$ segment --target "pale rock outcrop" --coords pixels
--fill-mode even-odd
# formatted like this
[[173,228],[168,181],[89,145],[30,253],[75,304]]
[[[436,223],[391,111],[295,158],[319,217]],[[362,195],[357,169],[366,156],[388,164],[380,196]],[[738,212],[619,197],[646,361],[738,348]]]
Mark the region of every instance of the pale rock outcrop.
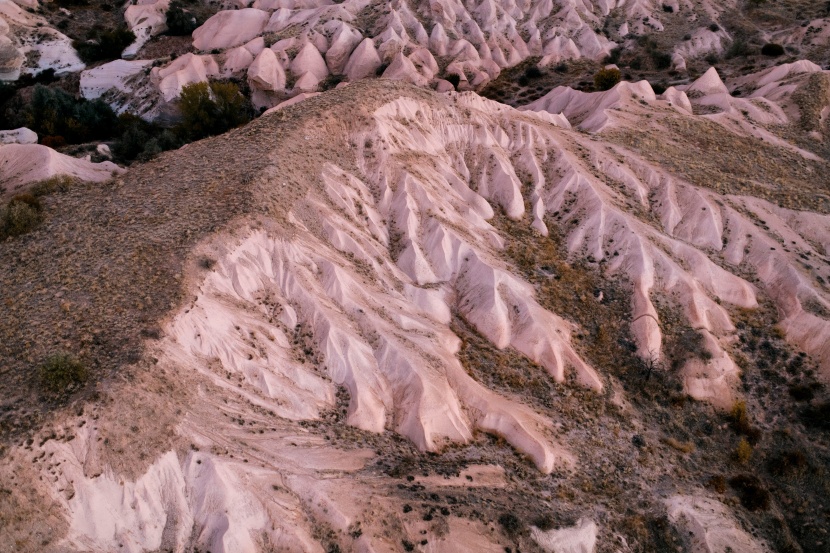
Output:
[[122,56],[127,59],[131,59],[136,56],[141,47],[153,37],[167,30],[166,19],[166,12],[169,8],[170,0],[140,0],[127,6],[124,15],[126,23],[136,37],[135,41],[123,51]]
[[660,98],[666,101],[679,110],[688,114],[693,114],[693,107],[687,95],[683,92],[674,87],[669,87],[660,96]]
[[428,78],[420,73],[416,67],[410,59],[399,52],[384,72],[382,76],[384,78],[403,81],[410,82],[419,86],[424,86],[428,83]]
[[30,13],[11,0],[0,0],[0,65],[0,80],[16,80],[21,73],[37,74],[46,69],[53,69],[57,76],[82,70],[85,66],[78,56],[70,38],[49,26],[48,21],[35,13]]
[[49,147],[37,144],[28,143],[22,144],[13,143],[0,145],[0,195],[9,195],[24,189],[29,185],[55,176],[64,175],[92,182],[103,182],[124,170],[111,162],[93,163],[83,159],[74,158],[57,152]]
[[[394,431],[422,450],[439,453],[453,443],[469,443],[478,432],[496,433],[545,473],[567,467],[581,471],[573,440],[599,436],[555,410],[542,411],[520,394],[486,389],[463,365],[461,331],[465,327],[496,348],[527,357],[544,370],[572,402],[620,385],[602,368],[587,364],[571,340],[586,331],[548,308],[517,266],[547,276],[549,269],[509,256],[517,238],[502,225],[528,225],[544,237],[556,229],[562,262],[580,260],[620,288],[619,298],[630,302],[630,326],[638,355],[658,361],[663,357],[662,308],[670,309],[677,324],[700,332],[704,354],[679,368],[686,392],[722,408],[738,397],[737,368],[728,356],[737,333],[729,314],[771,301],[785,339],[815,357],[823,376],[830,374],[830,322],[820,315],[830,302],[816,270],[798,260],[825,258],[830,232],[830,215],[786,209],[766,200],[695,185],[618,137],[648,120],[659,130],[704,122],[707,132],[743,132],[730,114],[691,114],[680,89],[659,97],[639,82],[601,93],[573,95],[561,90],[546,104],[559,112],[516,110],[470,93],[434,94],[390,83],[351,83],[345,91],[304,99],[308,106],[282,107],[237,134],[272,132],[279,120],[307,122],[301,115],[325,108],[334,124],[303,126],[296,150],[299,170],[271,165],[250,174],[276,214],[274,225],[264,215],[213,234],[195,252],[183,302],[169,315],[138,378],[171,375],[190,396],[162,452],[128,477],[96,460],[96,453],[112,447],[97,433],[103,418],[63,421],[76,438],[15,446],[16,463],[39,463],[44,479],[31,482],[51,492],[70,526],[66,548],[131,551],[198,548],[229,552],[249,547],[253,536],[274,549],[325,552],[311,536],[326,524],[350,551],[397,550],[388,540],[388,517],[366,515],[401,510],[398,494],[391,500],[382,485],[397,486],[377,470],[391,459],[373,448],[344,450],[327,436],[345,424],[382,435],[360,440],[387,440]],[[666,502],[669,518],[700,552],[766,552],[716,501],[698,496],[674,496]],[[407,538],[427,536],[434,551],[493,551],[495,528],[448,519],[438,536],[412,519],[398,526]],[[585,519],[575,527],[532,533],[540,548],[555,552],[590,551],[606,533]],[[338,94],[378,101],[355,123],[330,108]],[[788,71],[779,86],[798,84],[813,74]],[[572,131],[572,123],[601,122],[592,133]],[[603,302],[603,289],[579,300]],[[203,252],[216,262],[194,268]],[[164,385],[151,392],[172,402]],[[124,417],[117,402],[110,402],[116,418]],[[693,94],[694,109],[709,96]],[[650,472],[671,482],[670,471]]]
[[247,73],[248,81],[252,88],[256,88],[265,91],[277,91],[285,89],[286,75],[275,53],[269,49],[263,49],[250,66]]
[[346,66],[354,49],[360,44],[363,38],[360,32],[343,22],[336,22],[331,40],[331,43],[326,52],[325,57],[326,63],[330,72],[336,75],[344,74]]
[[[0,80],[16,80],[19,76],[21,68],[24,62],[25,56],[15,45],[11,38],[4,33],[0,32]],[[8,27],[6,24],[6,32],[8,32]]]
[[243,46],[239,46],[230,50],[225,53],[222,69],[222,74],[229,76],[237,74],[247,69],[254,60],[254,54],[249,50]]
[[572,527],[543,531],[535,527],[531,527],[531,535],[534,541],[545,551],[549,553],[594,553],[596,547],[598,527],[593,521],[586,519],[581,519]]
[[735,553],[771,553],[770,548],[742,529],[733,516],[723,504],[716,500],[707,498],[703,496],[675,495],[666,500],[669,520],[680,530],[691,537],[690,553],[721,553],[729,550]]
[[318,92],[305,92],[296,95],[289,99],[284,101],[269,109],[262,114],[265,115],[304,101],[309,98],[315,97],[321,93]]
[[298,77],[294,86],[297,90],[307,91],[316,89],[319,82],[329,74],[325,61],[316,47],[308,41],[300,50],[291,62],[290,67],[291,72]]
[[705,27],[696,30],[688,40],[681,42],[674,47],[673,56],[679,56],[684,59],[698,58],[708,54],[720,54],[724,51],[723,40],[729,38],[724,30],[713,31]]
[[245,9],[219,12],[211,17],[201,26],[193,32],[193,44],[196,49],[203,51],[212,51],[216,49],[226,49],[241,45],[260,35],[264,30],[270,16],[266,11],[250,8]]
[[164,101],[170,102],[179,96],[183,87],[190,84],[201,82],[207,82],[209,77],[219,76],[219,67],[213,56],[188,53],[178,58],[163,68],[154,67],[151,71],[151,79],[156,83]]
[[246,43],[243,47],[254,56],[259,55],[265,48],[265,42],[263,37],[257,37]]
[[0,145],[5,144],[36,144],[38,141],[38,134],[27,128],[23,127],[12,130],[0,130]]
[[586,93],[566,87],[557,87],[546,95],[521,109],[539,111],[543,110],[554,114],[561,113],[567,117],[568,121],[582,129],[592,132],[599,132],[606,128],[609,124],[613,124],[614,116],[614,111],[618,110],[625,104],[637,101],[654,102],[657,98],[648,81],[633,83],[623,81],[619,83],[610,90],[596,93]]
[[133,77],[148,69],[154,63],[150,60],[131,61],[127,60],[115,60],[82,72],[80,78],[80,91],[82,96],[87,99],[96,99],[113,89],[126,93],[130,91],[129,81]]
[[367,37],[356,47],[350,56],[348,61],[344,68],[344,72],[348,77],[352,81],[375,75],[382,62],[372,40]]
[[709,96],[717,94],[729,94],[728,89],[721,79],[717,71],[714,67],[710,67],[705,73],[691,84],[681,89],[689,96]]

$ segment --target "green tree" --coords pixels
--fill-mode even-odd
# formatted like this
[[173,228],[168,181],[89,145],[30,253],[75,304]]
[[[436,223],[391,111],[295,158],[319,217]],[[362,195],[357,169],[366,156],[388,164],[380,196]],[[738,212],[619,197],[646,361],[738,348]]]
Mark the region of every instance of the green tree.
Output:
[[197,140],[208,136],[220,134],[245,123],[252,118],[252,109],[249,102],[241,93],[237,85],[233,83],[214,82],[210,83],[201,82],[191,84],[183,87],[179,100],[179,106],[182,116],[182,120],[177,129],[179,135],[186,140]]
[[100,99],[91,101],[75,97],[60,89],[36,85],[32,94],[31,102],[26,106],[23,118],[27,126],[42,136],[61,136],[69,143],[79,143],[94,140],[106,139],[112,136],[115,127],[116,117],[111,108]]

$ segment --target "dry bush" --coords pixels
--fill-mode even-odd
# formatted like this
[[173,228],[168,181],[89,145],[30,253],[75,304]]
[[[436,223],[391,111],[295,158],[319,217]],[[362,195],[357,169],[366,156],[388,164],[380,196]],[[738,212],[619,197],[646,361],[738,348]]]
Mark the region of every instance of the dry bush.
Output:
[[749,443],[745,438],[741,438],[735,451],[734,454],[736,461],[742,465],[747,465],[751,458],[753,451],[752,447]]
[[621,73],[618,69],[611,68],[607,69],[600,69],[594,76],[594,86],[596,90],[603,91],[608,90],[612,88],[621,81],[622,77]]
[[729,479],[729,485],[737,492],[742,505],[747,509],[751,511],[765,510],[769,508],[770,502],[770,492],[764,488],[760,480],[756,477],[752,475],[742,474]]
[[8,238],[20,236],[35,228],[40,222],[42,218],[41,212],[42,208],[38,199],[30,194],[22,194],[12,198],[8,204],[4,206],[0,206],[0,240],[4,240]]
[[39,369],[40,384],[43,390],[49,394],[58,396],[70,393],[82,387],[87,381],[89,373],[86,367],[79,361],[69,354],[61,353],[49,357]]

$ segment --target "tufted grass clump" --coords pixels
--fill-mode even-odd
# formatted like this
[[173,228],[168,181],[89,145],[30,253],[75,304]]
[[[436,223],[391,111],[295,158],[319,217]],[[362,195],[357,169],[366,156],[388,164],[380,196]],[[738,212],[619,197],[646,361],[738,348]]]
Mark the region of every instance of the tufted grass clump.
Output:
[[25,234],[37,226],[40,222],[42,218],[41,212],[42,206],[38,198],[30,194],[20,194],[15,196],[5,205],[0,207],[0,240],[4,240],[11,237],[16,237]]
[[745,438],[741,438],[735,451],[735,457],[738,463],[742,465],[747,465],[752,457],[753,449],[749,442]]
[[82,387],[86,382],[89,376],[88,369],[79,361],[69,354],[61,353],[49,357],[41,366],[39,370],[40,385],[44,391],[52,395],[62,395],[71,393]]

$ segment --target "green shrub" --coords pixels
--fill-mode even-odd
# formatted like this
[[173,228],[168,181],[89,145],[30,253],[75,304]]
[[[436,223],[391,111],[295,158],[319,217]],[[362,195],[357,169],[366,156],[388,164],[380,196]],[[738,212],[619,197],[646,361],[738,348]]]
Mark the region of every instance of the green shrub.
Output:
[[145,121],[139,117],[131,114],[126,113],[119,116],[117,128],[118,137],[112,146],[112,153],[117,160],[127,164],[135,160],[146,161],[165,151],[177,148],[182,144],[181,140],[171,131],[156,124]]
[[123,50],[136,40],[133,31],[123,28],[107,31],[103,31],[95,32],[84,41],[79,40],[73,41],[73,46],[77,51],[82,60],[87,63],[92,63],[98,61],[119,59]]
[[32,195],[38,198],[55,192],[65,192],[79,181],[77,178],[67,175],[57,175],[36,183],[30,188]]
[[762,47],[761,52],[762,55],[772,57],[778,57],[784,55],[785,51],[783,46],[779,44],[767,43]]
[[176,36],[183,36],[190,35],[198,26],[198,22],[196,16],[183,8],[182,4],[178,1],[174,0],[170,5],[166,13],[166,22],[168,29],[168,34]]
[[729,479],[729,484],[738,494],[742,505],[750,511],[765,510],[769,508],[770,500],[770,492],[764,488],[760,480],[756,477],[752,475],[739,475]]
[[87,368],[80,362],[69,354],[62,353],[49,357],[39,370],[40,383],[43,390],[53,395],[62,395],[77,390],[85,384],[89,376]]
[[809,463],[805,454],[799,450],[791,450],[782,453],[769,462],[769,469],[772,474],[781,477],[789,477],[801,475],[809,468]]
[[498,522],[508,536],[513,537],[520,533],[523,525],[520,519],[514,513],[503,513],[498,517]]
[[650,55],[653,63],[656,69],[666,69],[671,67],[672,59],[670,54],[663,52],[653,51]]
[[26,194],[13,197],[8,204],[4,206],[0,206],[0,241],[10,237],[16,237],[22,235],[31,230],[39,224],[42,218],[41,211],[42,209],[39,200],[33,196]]
[[24,125],[45,137],[44,141],[59,145],[58,136],[66,143],[79,143],[110,138],[116,122],[115,112],[102,100],[89,101],[82,98],[77,98],[60,89],[46,87],[38,84],[33,91],[31,101],[23,110]]
[[613,68],[607,69],[604,68],[597,72],[594,77],[594,85],[596,90],[603,91],[611,89],[621,81],[621,72],[617,69]]
[[753,53],[747,42],[741,38],[737,38],[726,52],[725,57],[729,59],[737,57],[744,57],[752,54]]
[[735,429],[740,432],[741,431],[749,426],[749,420],[746,402],[742,400],[737,400],[733,405],[730,413]]

